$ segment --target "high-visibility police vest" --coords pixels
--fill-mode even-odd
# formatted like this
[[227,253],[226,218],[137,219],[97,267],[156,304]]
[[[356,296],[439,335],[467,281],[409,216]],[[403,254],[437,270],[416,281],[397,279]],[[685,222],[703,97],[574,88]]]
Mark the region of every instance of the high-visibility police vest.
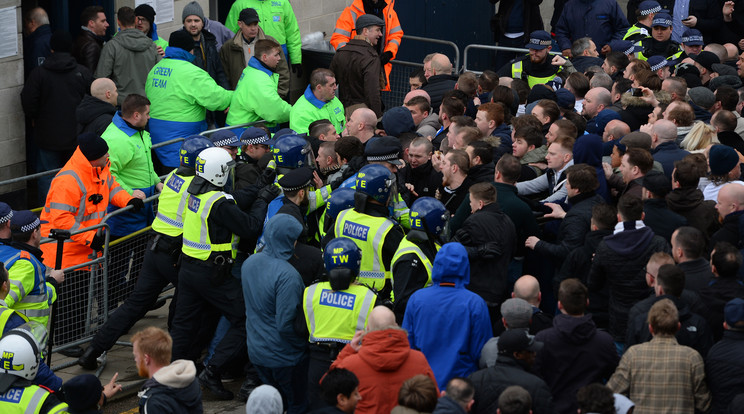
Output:
[[309,342],[331,342],[350,343],[356,331],[365,329],[369,315],[375,304],[376,296],[372,291],[361,285],[353,284],[345,291],[333,291],[328,281],[313,284],[304,290],[303,309],[309,334]]
[[[36,385],[31,385],[21,388],[11,387],[4,393],[0,394],[0,411],[4,414],[39,414],[46,400],[51,394],[49,391]],[[50,414],[56,414],[67,413],[69,408],[66,403],[61,403],[46,411]]]
[[622,40],[630,40],[632,41],[641,40],[645,38],[650,37],[649,31],[644,27],[640,27],[636,24],[628,29]]
[[[422,287],[428,287],[432,285],[432,274],[433,264],[422,250],[417,245],[405,238],[401,242],[392,260],[392,264],[391,268],[393,268],[398,260],[403,256],[411,253],[416,255],[427,271],[428,276],[426,284]],[[441,246],[436,243],[436,250],[438,251]],[[393,287],[396,279],[393,276]]]
[[234,198],[230,195],[221,191],[211,191],[199,195],[189,194],[187,204],[187,208],[184,212],[183,219],[184,219],[182,252],[186,255],[193,258],[201,260],[208,260],[212,253],[229,252],[232,258],[236,257],[238,238],[235,234],[232,234],[231,241],[222,243],[212,243],[209,235],[208,218],[215,203],[223,198],[229,199],[229,202],[234,202]]
[[4,263],[9,273],[9,279],[10,289],[6,301],[8,307],[47,327],[49,318],[51,313],[50,306],[56,299],[56,292],[52,285],[46,282],[46,267],[33,255],[28,252],[6,245],[0,245],[0,261]]
[[10,318],[14,313],[19,315],[24,321],[28,322],[28,318],[24,315],[15,311],[4,306],[0,305],[0,337],[3,333],[5,331],[5,327],[7,323]]
[[358,281],[367,285],[379,291],[383,288],[386,279],[391,279],[391,271],[385,269],[382,259],[382,249],[386,236],[396,224],[388,218],[372,216],[360,213],[352,209],[346,209],[339,213],[334,228],[336,237],[348,237],[362,250],[362,257]]
[[152,229],[162,234],[173,237],[178,237],[182,235],[183,231],[183,214],[188,202],[188,195],[187,189],[194,177],[192,176],[179,176],[174,170],[166,177],[164,185],[158,200],[158,210],[155,218],[152,224]]
[[[388,208],[392,210],[391,215],[400,225],[409,230],[411,229],[410,216],[410,210],[400,194],[398,192],[396,196],[391,202],[391,206]],[[339,188],[349,188],[356,189],[356,173],[342,182]]]
[[[553,80],[558,74],[553,74],[547,77],[537,77],[527,74],[527,81],[530,88],[538,84],[544,84],[548,82]],[[512,64],[512,78],[518,79],[522,79],[523,69],[523,62],[524,61],[520,60]]]

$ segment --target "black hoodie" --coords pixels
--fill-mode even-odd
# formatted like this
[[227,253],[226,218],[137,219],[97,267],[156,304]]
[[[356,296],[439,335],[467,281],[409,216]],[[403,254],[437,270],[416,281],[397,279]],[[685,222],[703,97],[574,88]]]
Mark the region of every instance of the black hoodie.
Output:
[[116,107],[110,103],[89,95],[85,95],[76,110],[76,115],[78,123],[78,127],[77,131],[78,135],[87,132],[93,132],[100,137],[109,125],[116,111]]

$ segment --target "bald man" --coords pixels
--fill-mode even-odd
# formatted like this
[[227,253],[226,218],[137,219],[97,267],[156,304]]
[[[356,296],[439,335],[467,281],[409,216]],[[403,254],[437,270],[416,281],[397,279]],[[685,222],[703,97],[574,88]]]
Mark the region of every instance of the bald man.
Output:
[[364,108],[357,108],[351,115],[341,136],[356,136],[364,144],[371,138],[374,136],[377,123],[377,117],[372,109]]
[[586,93],[581,114],[588,120],[590,120],[597,116],[598,113],[612,104],[612,97],[610,91],[602,87],[596,87],[591,89]]
[[723,186],[718,193],[718,201],[716,208],[722,221],[722,227],[712,235],[709,246],[714,247],[718,242],[725,241],[730,243],[735,246],[743,239],[739,229],[739,222],[740,218],[744,213],[744,186],[740,183],[730,183]]
[[[689,155],[689,152],[680,148],[675,141],[677,137],[677,127],[673,122],[663,119],[655,122],[652,126],[650,134],[652,138],[652,153],[654,160],[660,162],[663,168],[665,174],[669,180],[674,169],[674,163]],[[642,128],[641,132],[644,132]]]
[[445,55],[437,53],[432,58],[430,63],[433,75],[428,78],[427,85],[423,86],[421,89],[429,94],[431,101],[431,106],[434,112],[439,113],[439,109],[444,94],[449,91],[455,89],[457,78],[452,75],[452,65],[448,57]]
[[529,331],[531,335],[535,335],[539,331],[549,328],[553,326],[551,315],[544,313],[539,308],[542,297],[539,281],[533,275],[524,275],[515,282],[513,290],[512,297],[522,299],[528,302],[532,307],[533,313]]
[[85,95],[76,110],[76,115],[78,123],[78,135],[84,132],[91,132],[96,133],[99,137],[106,130],[116,112],[116,105],[118,94],[115,84],[110,78],[98,78],[92,82],[90,91],[91,95]]
[[394,313],[384,306],[376,306],[370,314],[365,331],[358,331],[350,343],[345,346],[330,368],[345,368],[352,372],[359,378],[363,378],[359,385],[359,392],[362,397],[356,408],[356,412],[365,413],[377,412],[382,413],[389,413],[397,403],[399,390],[403,382],[416,375],[426,375],[436,383],[434,375],[425,357],[421,351],[411,349],[407,333],[396,324]]

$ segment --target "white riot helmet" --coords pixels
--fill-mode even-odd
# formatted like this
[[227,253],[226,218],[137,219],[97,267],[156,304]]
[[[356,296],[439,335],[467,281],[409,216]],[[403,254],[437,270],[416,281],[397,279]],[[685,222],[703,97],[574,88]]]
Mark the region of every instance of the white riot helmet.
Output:
[[29,322],[5,333],[0,341],[0,392],[4,392],[18,382],[32,381],[36,376],[39,368],[41,351],[40,344],[46,341],[46,329],[40,324],[36,322]]
[[235,162],[232,158],[228,151],[220,147],[213,147],[202,150],[199,154],[196,160],[195,169],[195,175],[201,177],[219,187],[223,187],[227,182],[230,170],[235,166]]

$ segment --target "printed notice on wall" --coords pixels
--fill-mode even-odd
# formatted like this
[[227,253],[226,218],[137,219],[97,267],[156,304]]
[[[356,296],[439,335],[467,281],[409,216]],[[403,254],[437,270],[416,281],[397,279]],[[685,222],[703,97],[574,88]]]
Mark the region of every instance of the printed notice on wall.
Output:
[[174,0],[135,0],[135,7],[144,4],[148,4],[156,11],[155,22],[157,25],[162,23],[174,21]]
[[9,7],[7,8],[0,8],[0,58],[18,55],[18,39],[17,12],[16,7]]

